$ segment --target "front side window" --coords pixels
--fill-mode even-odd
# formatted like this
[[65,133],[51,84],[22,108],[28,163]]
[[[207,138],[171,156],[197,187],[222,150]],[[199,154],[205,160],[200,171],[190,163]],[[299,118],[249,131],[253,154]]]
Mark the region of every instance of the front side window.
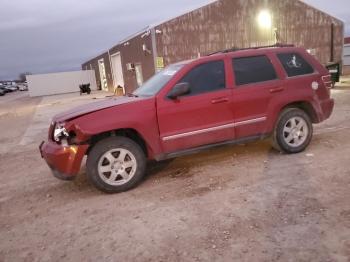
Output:
[[189,96],[204,93],[210,92],[226,88],[225,81],[225,70],[224,61],[212,61],[214,62],[209,62],[195,67],[182,78],[178,83],[188,83],[190,88]]
[[277,76],[273,66],[267,56],[263,55],[261,56],[234,58],[233,61],[233,66],[234,70],[235,80],[237,86],[268,81],[277,79]]
[[185,64],[175,64],[169,66],[152,77],[146,82],[136,90],[132,93],[135,95],[140,96],[153,96],[159,92],[171,79],[184,65]]
[[282,64],[288,76],[288,77],[292,77],[302,75],[310,74],[314,72],[314,70],[310,64],[302,57],[299,54],[295,53],[283,53],[281,54],[277,54],[278,58]]

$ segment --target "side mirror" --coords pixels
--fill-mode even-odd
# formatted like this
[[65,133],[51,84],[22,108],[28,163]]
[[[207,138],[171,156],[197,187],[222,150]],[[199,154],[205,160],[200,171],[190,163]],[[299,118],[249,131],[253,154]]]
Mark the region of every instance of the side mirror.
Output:
[[179,97],[180,96],[185,95],[191,92],[190,91],[189,83],[185,82],[183,83],[179,83],[174,86],[168,94],[167,97],[170,99],[175,99]]

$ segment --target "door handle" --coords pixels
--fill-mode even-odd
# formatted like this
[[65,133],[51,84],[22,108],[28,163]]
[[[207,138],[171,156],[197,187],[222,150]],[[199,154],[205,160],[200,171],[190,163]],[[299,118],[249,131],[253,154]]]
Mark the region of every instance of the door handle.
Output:
[[275,93],[280,92],[284,90],[284,87],[276,87],[278,88],[274,88],[270,89],[270,93]]
[[211,103],[213,104],[224,103],[229,101],[229,98],[227,97],[220,97],[222,98],[217,98],[212,100]]

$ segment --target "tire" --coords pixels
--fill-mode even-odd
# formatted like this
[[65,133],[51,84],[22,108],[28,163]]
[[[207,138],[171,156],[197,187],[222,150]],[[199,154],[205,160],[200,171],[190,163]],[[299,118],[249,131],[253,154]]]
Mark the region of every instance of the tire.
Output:
[[281,112],[276,125],[274,131],[272,139],[272,146],[277,150],[285,153],[292,154],[299,153],[305,150],[310,143],[313,135],[313,129],[312,122],[310,118],[306,112],[300,109],[296,108],[288,108]]
[[100,190],[107,193],[117,193],[129,190],[137,185],[144,178],[146,167],[146,157],[144,152],[140,146],[135,142],[128,138],[120,136],[115,136],[104,139],[96,143],[88,154],[86,166],[87,166],[87,174],[88,178],[95,187]]

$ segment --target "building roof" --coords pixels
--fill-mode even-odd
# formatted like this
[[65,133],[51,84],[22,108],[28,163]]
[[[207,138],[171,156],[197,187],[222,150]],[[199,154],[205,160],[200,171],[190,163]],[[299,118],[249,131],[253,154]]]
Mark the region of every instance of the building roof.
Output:
[[344,40],[344,44],[350,44],[350,37],[345,37]]
[[180,14],[178,14],[170,18],[156,22],[156,23],[149,24],[148,26],[121,40],[114,46],[120,45],[143,33],[148,31],[162,24],[170,21],[175,19],[179,17],[195,11],[205,7],[214,3],[218,2],[218,0],[208,0],[208,3],[199,7],[195,8],[191,8],[185,11],[184,11]]

